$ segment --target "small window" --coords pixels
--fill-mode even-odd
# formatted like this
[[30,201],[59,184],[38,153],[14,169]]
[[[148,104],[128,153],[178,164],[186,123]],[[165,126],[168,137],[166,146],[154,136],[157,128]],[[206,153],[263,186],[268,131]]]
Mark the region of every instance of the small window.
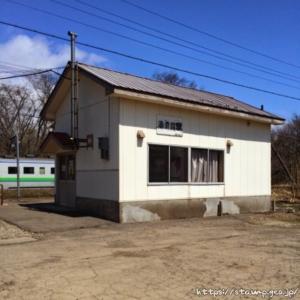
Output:
[[69,156],[68,159],[68,179],[72,179],[71,180],[75,179],[75,157],[73,156]]
[[8,167],[8,174],[17,174],[17,167]]
[[55,168],[53,166],[51,169],[51,174],[55,174]]
[[70,156],[63,156],[59,157],[59,179],[64,180],[74,180],[75,178],[75,157],[72,155],[68,155]]
[[168,182],[168,174],[169,154],[169,146],[149,145],[149,182]]
[[67,179],[67,157],[65,156],[63,156],[59,158],[59,178],[63,180],[66,179]]
[[209,182],[223,182],[224,180],[224,170],[223,172],[224,166],[224,156],[223,151],[214,150],[210,150],[209,153]]
[[34,174],[34,167],[24,167],[23,169],[23,173],[26,174]]
[[170,147],[170,182],[187,182],[188,180],[188,148],[178,147]]
[[40,167],[39,170],[39,174],[41,175],[45,175],[45,167]]
[[206,149],[191,149],[191,181],[194,182],[208,182],[208,150]]

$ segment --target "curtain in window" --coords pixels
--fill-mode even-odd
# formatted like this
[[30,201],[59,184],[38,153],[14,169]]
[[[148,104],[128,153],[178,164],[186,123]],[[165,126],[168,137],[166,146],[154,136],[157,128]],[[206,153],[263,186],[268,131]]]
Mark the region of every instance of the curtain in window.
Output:
[[209,154],[209,181],[212,182],[218,182],[219,176],[218,177],[219,163],[219,152],[217,151],[210,151]]
[[191,154],[191,181],[194,182],[204,182],[208,181],[207,166],[207,150],[203,149],[192,149]]

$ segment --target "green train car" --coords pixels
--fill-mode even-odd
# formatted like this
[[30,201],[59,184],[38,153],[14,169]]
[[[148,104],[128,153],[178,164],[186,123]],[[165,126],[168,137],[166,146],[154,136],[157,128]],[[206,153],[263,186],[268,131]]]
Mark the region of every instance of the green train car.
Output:
[[[20,188],[31,188],[54,187],[55,183],[55,163],[53,159],[33,158],[21,158],[19,162],[20,170]],[[17,187],[17,163],[15,159],[0,158],[0,184],[3,184],[4,189],[13,189]]]

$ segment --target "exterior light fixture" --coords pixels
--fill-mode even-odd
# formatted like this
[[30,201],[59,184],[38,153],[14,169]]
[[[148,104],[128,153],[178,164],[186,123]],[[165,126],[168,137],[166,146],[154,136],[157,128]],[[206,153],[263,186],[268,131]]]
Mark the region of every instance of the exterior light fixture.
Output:
[[226,145],[228,147],[232,147],[233,146],[233,142],[231,140],[227,140]]
[[231,140],[227,140],[226,143],[227,153],[230,153],[230,150],[233,145],[233,142]]
[[137,133],[137,138],[140,139],[144,139],[145,137],[145,132],[144,134],[143,130],[138,130]]

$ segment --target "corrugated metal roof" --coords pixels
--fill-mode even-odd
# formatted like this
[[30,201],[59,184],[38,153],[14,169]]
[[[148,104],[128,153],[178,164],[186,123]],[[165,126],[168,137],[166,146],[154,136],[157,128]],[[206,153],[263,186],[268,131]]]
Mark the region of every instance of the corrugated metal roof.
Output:
[[232,97],[195,89],[176,86],[147,78],[139,77],[130,74],[122,73],[106,69],[83,64],[79,64],[79,67],[83,69],[106,82],[114,87],[136,91],[137,92],[151,94],[195,103],[202,105],[211,106],[221,108],[228,110],[232,110],[259,116],[283,120],[283,119],[275,115],[235,99]]

